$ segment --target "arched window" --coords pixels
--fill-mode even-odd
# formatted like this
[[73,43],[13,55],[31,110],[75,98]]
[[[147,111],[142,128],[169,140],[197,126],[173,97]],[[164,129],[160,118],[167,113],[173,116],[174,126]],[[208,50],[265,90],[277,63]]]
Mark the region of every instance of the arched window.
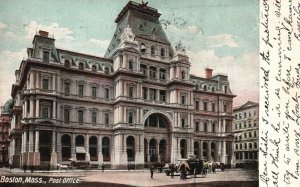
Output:
[[256,150],[257,146],[257,142],[254,142],[254,147]]
[[161,57],[164,58],[165,56],[165,49],[163,48],[162,47],[160,53],[161,51]]
[[207,85],[203,85],[205,86],[203,87],[204,91],[207,91]]
[[151,56],[154,56],[155,54],[155,46],[153,44],[151,47]]
[[84,70],[84,64],[83,63],[79,63],[78,66],[79,70]]
[[141,43],[140,50],[143,54],[144,53],[146,52],[146,47],[144,43]]
[[133,136],[129,136],[129,138],[128,136],[126,140],[127,152],[127,160],[130,161],[134,161],[135,159],[135,140]]
[[215,87],[212,87],[212,92],[215,92]]
[[102,140],[102,147],[103,161],[110,161],[110,141],[108,137],[104,137]]
[[62,161],[68,161],[71,157],[71,138],[70,136],[65,134],[65,136],[64,134],[61,138],[61,147]]
[[244,146],[245,149],[247,149],[247,143],[245,143]]
[[249,144],[249,149],[252,149],[252,143]]
[[92,67],[92,71],[95,72],[97,71],[96,65],[93,65]]
[[97,137],[93,136],[89,138],[89,146],[90,160],[92,161],[96,161],[98,160],[97,149]]

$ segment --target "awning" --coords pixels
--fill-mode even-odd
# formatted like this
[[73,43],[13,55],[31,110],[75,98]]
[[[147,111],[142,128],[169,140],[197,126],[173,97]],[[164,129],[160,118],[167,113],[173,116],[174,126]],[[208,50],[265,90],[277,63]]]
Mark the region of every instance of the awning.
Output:
[[85,147],[76,147],[76,153],[86,153],[86,152],[84,148]]

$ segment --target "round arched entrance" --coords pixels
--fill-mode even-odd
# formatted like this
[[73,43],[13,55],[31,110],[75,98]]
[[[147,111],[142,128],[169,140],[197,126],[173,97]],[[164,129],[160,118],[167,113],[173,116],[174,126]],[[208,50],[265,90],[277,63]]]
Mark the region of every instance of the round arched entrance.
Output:
[[144,125],[144,138],[145,136],[144,143],[144,159],[145,163],[154,162],[170,162],[171,158],[171,124],[169,119],[164,114],[158,113],[153,113],[146,118]]

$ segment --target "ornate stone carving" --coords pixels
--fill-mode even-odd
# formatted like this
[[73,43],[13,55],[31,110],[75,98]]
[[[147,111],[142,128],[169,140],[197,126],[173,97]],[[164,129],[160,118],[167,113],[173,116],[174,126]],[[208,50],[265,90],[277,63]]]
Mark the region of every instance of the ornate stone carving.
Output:
[[130,29],[128,25],[124,30],[121,36],[122,43],[123,42],[136,42],[135,39],[135,35],[133,33],[131,27]]

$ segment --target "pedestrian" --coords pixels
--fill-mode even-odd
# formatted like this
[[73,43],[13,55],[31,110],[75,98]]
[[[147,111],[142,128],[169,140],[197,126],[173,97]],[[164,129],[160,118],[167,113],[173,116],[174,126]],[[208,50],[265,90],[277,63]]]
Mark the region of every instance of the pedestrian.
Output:
[[104,172],[104,163],[102,163],[102,172]]
[[27,167],[26,163],[23,167],[24,173],[26,173]]
[[151,175],[151,179],[153,179],[153,175],[155,167],[154,169],[154,165],[151,165],[150,168]]
[[175,168],[173,164],[172,163],[170,167],[171,173],[171,178],[174,178],[174,174]]

